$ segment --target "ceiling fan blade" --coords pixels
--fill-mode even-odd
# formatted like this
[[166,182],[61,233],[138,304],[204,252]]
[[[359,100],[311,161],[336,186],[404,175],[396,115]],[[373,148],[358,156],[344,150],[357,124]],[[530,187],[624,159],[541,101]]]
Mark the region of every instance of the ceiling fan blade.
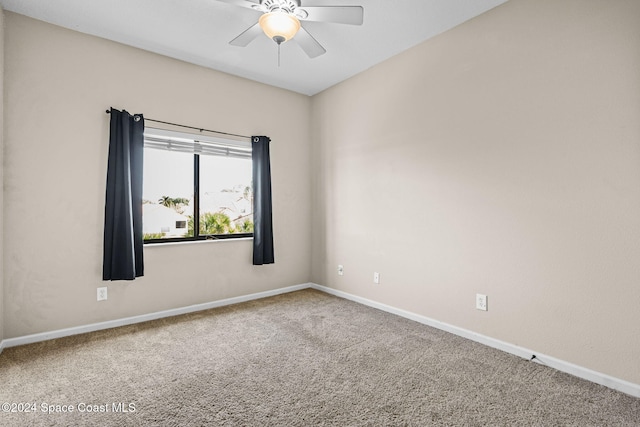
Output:
[[256,38],[261,34],[263,34],[263,31],[258,22],[256,24],[250,27],[228,43],[235,46],[245,47],[252,41]]
[[293,38],[310,58],[314,58],[319,56],[325,53],[326,51],[322,45],[303,27],[301,26],[294,38]]
[[260,6],[260,1],[258,0],[218,0],[218,1],[230,4],[248,8],[253,9],[255,9]]
[[309,16],[300,19],[310,21],[316,21],[337,23],[355,25],[362,25],[363,21],[364,9],[362,6],[311,6],[298,8],[307,12]]

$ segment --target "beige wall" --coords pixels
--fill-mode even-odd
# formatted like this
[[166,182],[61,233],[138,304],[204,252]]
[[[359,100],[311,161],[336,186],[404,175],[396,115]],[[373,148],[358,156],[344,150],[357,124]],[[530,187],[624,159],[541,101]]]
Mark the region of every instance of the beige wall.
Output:
[[[312,122],[314,169],[313,186],[312,281],[442,321],[635,383],[640,381],[640,130],[640,2],[619,0],[514,0],[313,97]],[[489,312],[482,312],[474,308],[476,292],[489,295]],[[381,272],[381,285],[372,284],[373,271]],[[344,264],[344,277],[337,276],[336,265]]]
[[[310,273],[310,181],[309,124],[310,98],[32,20],[20,15],[6,13],[5,90],[6,114],[5,163],[5,339],[249,294],[308,282]],[[248,135],[263,134],[271,137],[276,264],[258,267],[251,266],[251,241],[233,241],[145,247],[145,277],[131,282],[101,282],[102,250],[109,117],[104,110],[111,106],[161,120]],[[96,287],[108,285],[109,301],[96,303]]]
[[4,214],[3,191],[4,185],[2,185],[3,181],[3,167],[4,163],[3,154],[4,140],[3,136],[4,122],[4,74],[4,11],[0,6],[0,343],[4,337],[4,276],[3,259],[4,237]]

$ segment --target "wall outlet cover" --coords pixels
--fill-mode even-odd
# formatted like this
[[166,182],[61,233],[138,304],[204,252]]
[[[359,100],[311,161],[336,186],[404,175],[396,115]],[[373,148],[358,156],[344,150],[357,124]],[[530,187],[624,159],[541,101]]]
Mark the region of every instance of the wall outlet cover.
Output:
[[476,294],[476,309],[484,311],[488,310],[487,302],[488,298],[487,295],[481,294]]

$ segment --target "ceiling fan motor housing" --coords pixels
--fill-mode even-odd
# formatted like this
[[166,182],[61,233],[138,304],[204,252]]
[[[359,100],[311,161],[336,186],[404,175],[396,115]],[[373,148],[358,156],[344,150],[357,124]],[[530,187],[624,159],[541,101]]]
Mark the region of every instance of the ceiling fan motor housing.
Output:
[[300,7],[300,0],[262,0],[261,5],[265,8],[267,12],[271,12],[278,11],[285,12],[291,14],[295,14],[296,8]]

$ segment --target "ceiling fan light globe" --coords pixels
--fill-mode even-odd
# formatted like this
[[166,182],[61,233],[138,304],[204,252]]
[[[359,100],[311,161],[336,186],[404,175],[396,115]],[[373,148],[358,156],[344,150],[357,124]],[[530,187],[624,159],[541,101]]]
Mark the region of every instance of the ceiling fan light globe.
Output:
[[266,13],[261,16],[259,20],[259,25],[267,36],[275,41],[279,44],[293,38],[300,28],[300,21],[294,16],[284,12],[274,11],[275,12]]

